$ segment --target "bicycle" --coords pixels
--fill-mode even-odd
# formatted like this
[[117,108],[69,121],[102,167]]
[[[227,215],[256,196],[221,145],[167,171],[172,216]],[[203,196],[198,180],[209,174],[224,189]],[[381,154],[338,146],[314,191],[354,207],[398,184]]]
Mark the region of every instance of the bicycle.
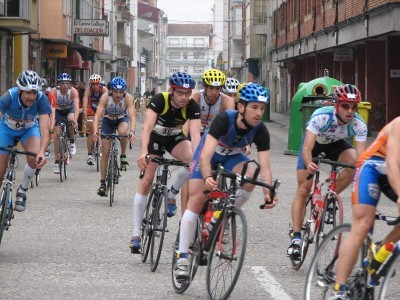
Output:
[[58,159],[59,169],[60,181],[62,182],[67,179],[67,166],[71,157],[68,133],[68,127],[74,123],[71,122],[56,122],[56,126],[60,126],[60,131],[59,152],[59,161]]
[[[219,166],[213,171],[213,175],[219,183],[219,190],[208,193],[208,198],[198,219],[194,241],[191,245],[188,254],[188,258],[190,262],[190,278],[186,281],[179,281],[174,277],[174,272],[177,262],[177,257],[179,246],[179,240],[180,228],[174,246],[171,274],[173,287],[176,293],[181,294],[188,288],[193,280],[199,266],[207,266],[206,275],[206,280],[208,299],[227,299],[233,290],[240,274],[244,260],[247,243],[247,221],[243,210],[235,205],[236,193],[237,189],[248,183],[268,188],[272,200],[276,196],[277,190],[280,184],[280,180],[275,180],[271,185],[257,179],[260,169],[260,165],[253,160],[245,163],[241,175],[233,173]],[[203,228],[205,228],[204,215],[208,209],[215,211],[220,211],[220,215],[207,236],[202,234]],[[256,163],[256,168],[252,178],[245,175],[249,163]],[[230,186],[226,185],[226,179],[230,179]],[[259,208],[263,209],[266,204],[262,204]]]
[[12,148],[0,147],[0,150],[8,151],[10,154],[7,170],[3,180],[3,186],[0,198],[0,244],[2,239],[4,231],[8,231],[8,230],[11,225],[11,220],[14,218],[13,209],[12,192],[14,183],[15,175],[15,170],[18,165],[17,154],[28,155],[36,157],[36,154],[28,151],[24,151],[16,148]]
[[[153,273],[157,269],[160,258],[164,240],[165,232],[168,232],[167,225],[167,212],[168,190],[167,181],[170,177],[171,172],[169,170],[169,166],[183,166],[188,167],[188,164],[174,159],[167,159],[163,157],[151,157],[147,154],[146,158],[148,162],[153,162],[158,164],[156,176],[149,195],[141,231],[142,249],[142,262],[145,263],[150,252],[150,269]],[[141,172],[140,178],[144,177],[144,172]]]
[[[354,169],[354,165],[344,163],[325,159],[325,153],[320,153],[313,161],[318,165],[321,163],[327,164],[331,166],[330,174],[328,178],[322,182],[320,182],[320,169],[315,173],[313,189],[307,199],[305,211],[306,211],[305,221],[301,230],[302,241],[300,257],[290,256],[293,270],[298,270],[302,265],[306,257],[308,251],[309,245],[315,242],[315,249],[317,249],[327,233],[333,228],[343,223],[343,206],[341,197],[335,192],[336,188],[336,183],[339,172],[342,168],[350,168]],[[314,177],[314,175],[307,175],[307,181]],[[316,199],[315,195],[321,196],[321,199]],[[289,235],[292,231],[291,225],[289,228]]]
[[[93,144],[93,152],[92,152],[95,159],[96,171],[99,172],[100,170],[101,150],[102,152],[101,143],[99,140],[96,140]],[[93,123],[93,119],[88,119],[85,124],[89,123]],[[85,127],[87,135],[89,132],[90,131],[86,129],[86,124]],[[102,122],[99,122],[99,126],[101,123]]]
[[[378,299],[398,299],[400,288],[397,281],[395,282],[396,286],[389,288],[389,283],[397,266],[400,255],[400,243],[396,243],[396,249],[378,270],[377,272],[372,275],[367,271],[367,266],[374,254],[376,246],[379,242],[374,243],[372,238],[373,232],[373,227],[363,242],[357,261],[358,262],[349,275],[347,283],[347,299],[374,299],[378,297],[378,289],[374,288],[379,285],[379,280],[384,278],[384,282]],[[331,292],[336,281],[336,269],[341,247],[344,241],[349,235],[351,228],[351,224],[343,224],[334,228],[326,237],[322,242],[313,259],[308,272],[304,293],[304,299],[327,299],[331,296]],[[386,221],[388,225],[394,225],[400,222],[400,218],[391,217],[376,213],[375,218],[377,220]],[[386,293],[393,292],[393,289],[397,290],[395,298],[388,298]]]
[[118,141],[122,138],[128,136],[122,136],[113,132],[112,134],[101,134],[101,139],[111,140],[110,152],[107,164],[106,183],[106,195],[109,195],[110,208],[114,202],[115,184],[119,184],[119,177],[121,176],[120,171],[118,164],[118,154],[119,152],[117,146],[117,139]]
[[40,169],[36,169],[34,177],[32,179],[30,184],[31,188],[34,188],[35,184],[37,186],[39,185],[40,177]]

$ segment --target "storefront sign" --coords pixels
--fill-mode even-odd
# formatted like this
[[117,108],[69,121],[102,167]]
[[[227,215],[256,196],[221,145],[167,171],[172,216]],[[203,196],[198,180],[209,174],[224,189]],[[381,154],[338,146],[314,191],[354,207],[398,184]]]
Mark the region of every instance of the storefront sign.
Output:
[[46,44],[45,47],[45,57],[52,58],[66,58],[67,56],[67,45],[65,44]]
[[92,36],[108,36],[108,23],[106,20],[98,19],[75,19],[74,22],[74,26],[73,31],[75,35]]
[[336,48],[334,52],[334,61],[340,61],[338,62],[349,61],[353,61],[353,49],[351,48]]

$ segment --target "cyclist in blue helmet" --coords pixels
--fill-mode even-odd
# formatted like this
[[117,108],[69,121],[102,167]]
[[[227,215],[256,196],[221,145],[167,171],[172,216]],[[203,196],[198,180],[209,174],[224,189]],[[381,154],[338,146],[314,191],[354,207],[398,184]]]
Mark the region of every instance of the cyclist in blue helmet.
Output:
[[[148,163],[146,160],[146,155],[161,157],[167,151],[175,158],[184,162],[191,162],[195,148],[200,140],[200,107],[191,97],[192,90],[195,86],[195,82],[191,76],[184,72],[176,72],[171,74],[169,82],[170,86],[169,91],[157,94],[152,97],[147,107],[146,114],[143,126],[140,154],[137,162],[141,171],[145,171],[144,176],[139,182],[136,194],[134,198],[133,225],[133,232],[131,241],[129,245],[132,253],[140,253],[141,247],[140,234],[140,230],[144,213],[146,208],[148,194],[158,165],[154,163]],[[190,125],[191,143],[182,132],[182,126],[187,120]],[[171,216],[176,212],[171,208],[167,215]],[[171,205],[176,203],[168,203]]]
[[77,150],[75,143],[75,131],[78,127],[79,109],[79,93],[71,84],[72,79],[70,74],[66,73],[60,73],[57,78],[58,86],[51,89],[49,93],[53,95],[57,100],[55,115],[55,121],[56,123],[54,128],[55,134],[54,144],[55,158],[55,163],[53,167],[53,171],[55,174],[59,174],[59,151],[60,131],[60,127],[56,124],[63,122],[70,122],[68,129],[71,155],[75,155]]
[[[178,258],[174,271],[174,276],[179,283],[190,279],[190,261],[186,258],[195,233],[197,220],[206,200],[205,190],[211,191],[218,188],[217,182],[212,178],[212,170],[218,162],[231,172],[240,174],[245,162],[251,159],[243,152],[243,148],[252,143],[256,145],[258,152],[258,158],[261,169],[259,176],[264,181],[271,182],[272,178],[270,167],[270,140],[268,131],[261,119],[268,99],[268,94],[265,89],[257,84],[248,84],[246,89],[241,91],[241,99],[238,104],[238,110],[228,110],[220,113],[213,120],[209,129],[203,136],[196,150],[192,163],[189,184],[189,200],[181,221]],[[235,203],[240,207],[248,200],[255,185],[245,185],[243,189],[239,189]],[[266,203],[264,208],[272,208],[277,204],[278,198],[270,199],[269,190],[263,189],[264,196]],[[254,167],[249,164],[246,175],[252,177],[254,173]]]
[[[110,83],[110,92],[102,94],[94,116],[93,127],[93,140],[98,141],[101,135],[110,134],[114,133],[117,129],[118,135],[128,136],[128,138],[121,138],[121,142],[120,169],[126,171],[129,165],[126,156],[126,152],[128,140],[132,143],[135,141],[135,134],[136,118],[134,108],[134,103],[133,96],[125,91],[126,87],[126,81],[120,77],[114,77]],[[107,166],[111,144],[111,140],[103,138],[101,140],[102,149],[101,168],[100,186],[97,192],[98,196],[106,196],[106,186],[105,181]],[[100,133],[99,131],[98,133],[99,121],[102,120]]]

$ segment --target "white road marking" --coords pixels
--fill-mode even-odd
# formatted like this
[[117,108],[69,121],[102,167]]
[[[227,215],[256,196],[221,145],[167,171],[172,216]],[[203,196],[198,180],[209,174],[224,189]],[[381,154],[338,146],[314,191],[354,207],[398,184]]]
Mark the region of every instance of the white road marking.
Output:
[[292,300],[292,299],[285,291],[281,286],[278,281],[276,281],[274,277],[267,271],[266,267],[260,266],[254,266],[250,268],[255,274],[257,279],[260,283],[263,288],[264,289],[271,295],[273,299],[286,300]]

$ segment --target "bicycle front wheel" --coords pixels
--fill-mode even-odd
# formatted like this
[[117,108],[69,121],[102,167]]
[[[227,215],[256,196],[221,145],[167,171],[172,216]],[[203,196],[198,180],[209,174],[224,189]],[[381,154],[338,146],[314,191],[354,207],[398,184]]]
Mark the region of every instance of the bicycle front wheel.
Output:
[[0,215],[0,244],[3,236],[3,234],[6,228],[7,217],[8,211],[8,199],[10,192],[9,188],[8,187],[4,187],[2,192],[0,202],[1,200],[0,210],[1,208]]
[[62,139],[60,139],[59,146],[59,159],[58,163],[59,167],[59,172],[60,180],[62,183],[64,179],[63,175],[64,169],[64,159],[65,147],[64,140]]
[[211,249],[209,250],[206,275],[206,280],[208,295],[208,299],[227,299],[233,290],[240,274],[245,256],[247,241],[247,221],[244,213],[240,208],[236,207],[227,213],[227,216],[221,216],[224,218],[217,228],[213,237]]
[[395,300],[400,299],[400,287],[399,283],[400,269],[400,255],[395,253],[391,255],[396,255],[396,256],[393,261],[388,270],[384,279],[379,293],[379,297],[378,299],[382,300],[386,299],[387,300]]
[[[333,287],[336,281],[337,268],[339,255],[345,241],[350,234],[351,224],[343,224],[336,227],[326,235],[315,254],[310,266],[307,276],[304,292],[304,299],[308,300],[315,299],[329,299],[332,294]],[[362,265],[363,255],[362,255],[364,247],[362,247],[357,258],[357,262],[349,275],[347,283],[349,290],[348,299],[366,299],[367,291],[366,276],[366,272]]]
[[154,199],[155,196],[156,198],[155,187],[153,186],[149,196],[146,209],[143,220],[142,221],[141,234],[142,250],[141,254],[143,263],[146,262],[150,249],[152,236],[153,232],[152,227],[153,226],[152,222],[153,222],[152,217],[155,203],[157,203],[157,199]]
[[100,149],[99,142],[96,142],[94,146],[94,152],[96,164],[96,169],[98,173],[100,169]]
[[114,179],[115,175],[114,170],[115,172],[115,160],[114,155],[111,151],[109,160],[108,177],[108,186],[109,198],[110,206],[111,208],[114,201],[114,197],[115,183]]
[[159,198],[155,208],[153,212],[152,225],[153,223],[153,234],[151,242],[150,261],[150,268],[153,273],[156,270],[160,259],[162,249],[167,225],[167,205],[168,193],[166,187],[163,192]]
[[339,225],[343,224],[343,206],[342,201],[339,195],[333,193],[329,193],[325,195],[325,199],[324,203],[325,203],[324,209],[322,215],[320,215],[320,221],[318,230],[316,238],[316,249],[320,245],[322,241],[325,237],[331,230]]

